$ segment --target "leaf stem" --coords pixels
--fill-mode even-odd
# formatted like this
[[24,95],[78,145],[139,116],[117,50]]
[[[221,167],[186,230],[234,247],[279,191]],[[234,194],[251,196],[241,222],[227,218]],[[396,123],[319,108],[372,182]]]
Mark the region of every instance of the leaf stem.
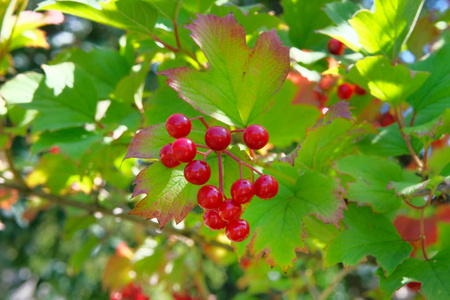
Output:
[[192,121],[197,119],[200,120],[207,129],[209,128],[209,126],[204,119],[204,118],[203,116],[200,116],[196,117],[189,119]]
[[255,168],[244,162],[237,157],[232,154],[229,150],[224,150],[223,153],[227,154],[229,156],[240,164],[244,165],[245,166],[258,174],[262,176],[263,174],[259,171],[255,169]]
[[403,131],[404,126],[405,128],[405,122],[403,116],[399,107],[395,107],[394,111],[396,116],[396,120],[402,137],[403,138],[412,157],[416,165],[419,169],[421,171],[422,171],[423,165],[422,161],[420,159],[417,155],[412,147],[409,135],[406,135]]
[[426,238],[424,228],[424,212],[427,206],[430,204],[434,193],[433,192],[430,192],[429,196],[425,205],[421,210],[420,223],[420,234],[422,241],[421,243],[422,247],[423,257],[424,255],[425,260],[429,260],[429,259],[426,252],[425,245],[425,240]]
[[222,154],[221,152],[217,152],[218,163],[219,171],[219,188],[223,196],[224,194],[225,196],[224,192],[223,183],[223,173],[222,158]]
[[418,206],[414,205],[406,200],[405,197],[402,197],[402,199],[404,202],[406,204],[412,208],[415,209],[422,209],[428,205],[426,204],[422,206]]

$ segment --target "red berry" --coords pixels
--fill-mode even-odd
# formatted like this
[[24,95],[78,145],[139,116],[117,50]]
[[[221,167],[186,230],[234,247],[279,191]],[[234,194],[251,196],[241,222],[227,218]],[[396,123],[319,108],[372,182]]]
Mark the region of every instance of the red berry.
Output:
[[421,289],[422,285],[422,283],[418,282],[408,282],[407,285],[408,288],[414,291],[419,291]]
[[353,95],[353,87],[348,83],[344,83],[340,85],[337,90],[337,95],[340,99],[345,100],[350,99]]
[[197,185],[202,185],[206,183],[209,179],[211,175],[211,170],[209,165],[205,162],[197,160],[195,160],[187,164],[184,170],[184,175],[187,181],[190,183]]
[[185,116],[185,115],[177,113],[172,115],[167,119],[166,124],[166,128],[168,132],[172,137],[177,138],[186,137],[191,131],[192,126],[191,123],[190,119]]
[[255,194],[255,188],[254,184],[250,181],[245,179],[240,179],[236,181],[232,184],[231,190],[231,194],[232,198],[236,203],[243,204],[250,202],[253,197]]
[[118,292],[111,292],[110,294],[110,298],[108,299],[113,300],[122,300],[123,298],[122,293]]
[[168,168],[174,168],[181,164],[179,162],[173,157],[171,153],[172,149],[171,144],[166,144],[160,151],[160,159],[162,164]]
[[334,55],[342,55],[344,52],[345,51],[344,44],[338,40],[333,38],[328,42],[327,46],[329,53],[333,54]]
[[356,94],[361,96],[366,94],[366,90],[365,90],[359,86],[358,85],[354,85],[354,90],[355,94]]
[[48,151],[53,154],[58,154],[59,152],[59,148],[58,146],[54,146]]
[[255,195],[262,199],[269,199],[274,197],[278,192],[279,186],[277,181],[273,176],[269,175],[263,175],[256,180],[255,185]]
[[221,204],[218,210],[219,211],[219,215],[224,221],[229,222],[235,219],[239,219],[240,216],[242,212],[242,209],[240,204],[236,203],[232,200],[227,200]]
[[197,150],[195,145],[193,141],[187,138],[181,138],[177,140],[172,144],[172,148],[171,153],[174,159],[175,158],[178,162],[183,163],[187,163],[193,160],[195,157]]
[[205,142],[208,146],[210,148],[215,151],[221,151],[226,149],[231,142],[231,134],[229,130],[223,127],[219,126],[215,126],[208,128],[208,129],[205,135]]
[[227,222],[220,218],[218,211],[214,210],[206,210],[203,216],[203,221],[206,226],[212,230],[219,230],[226,227],[228,223],[229,222]]
[[241,242],[245,240],[249,235],[250,231],[249,223],[245,220],[241,219],[240,220],[236,220],[232,221],[226,226],[225,233],[228,239],[234,242]]
[[380,125],[381,127],[385,127],[390,125],[394,123],[395,121],[395,119],[393,115],[388,112],[387,112],[383,114],[380,119]]
[[219,207],[223,202],[223,198],[222,194],[218,188],[212,185],[205,185],[199,189],[197,196],[197,198],[199,206],[206,210],[207,209],[215,209]]
[[148,300],[150,299],[146,296],[142,294],[136,294],[133,299],[134,300]]
[[263,148],[268,142],[269,140],[269,135],[267,131],[263,126],[257,125],[251,125],[245,129],[243,136],[245,144],[251,149],[256,150]]

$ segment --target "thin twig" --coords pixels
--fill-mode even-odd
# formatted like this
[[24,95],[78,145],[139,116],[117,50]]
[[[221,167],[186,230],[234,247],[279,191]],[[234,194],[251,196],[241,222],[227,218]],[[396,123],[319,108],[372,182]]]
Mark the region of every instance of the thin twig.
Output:
[[[117,214],[107,208],[77,201],[69,198],[55,195],[44,192],[42,189],[38,188],[31,189],[27,187],[24,187],[16,183],[0,183],[0,187],[16,189],[26,195],[33,195],[44,199],[54,204],[73,207],[87,211],[91,213],[99,212],[105,215],[136,223],[142,224],[149,229],[156,230],[160,229],[158,224],[146,220],[142,218],[131,215],[125,212]],[[207,244],[225,249],[229,251],[234,251],[229,245],[221,243],[215,240],[207,241],[195,232],[187,229],[181,230],[171,227],[166,227],[162,230],[162,234],[167,235],[174,235],[183,236],[191,239],[200,244]]]
[[426,252],[425,245],[425,240],[426,238],[424,228],[424,212],[426,208],[431,202],[433,196],[433,192],[430,192],[426,205],[421,209],[420,224],[420,236],[422,240],[421,242],[423,257],[424,255],[425,260],[429,260],[429,259]]
[[330,294],[334,291],[335,287],[349,274],[353,272],[357,268],[352,266],[344,269],[341,269],[332,282],[327,287],[325,290],[323,290],[318,299],[319,300],[326,300]]
[[206,122],[203,116],[200,116],[196,117],[189,119],[192,121],[197,119],[201,121],[204,126],[205,126],[208,130],[209,126]]
[[404,125],[404,120],[401,112],[397,111],[400,109],[395,108],[394,113],[395,111],[396,119],[397,123],[402,137],[404,140],[407,146],[409,152],[418,168],[422,171],[423,165],[422,161],[420,159],[417,155],[412,147],[410,139],[410,136],[405,134],[403,131]]

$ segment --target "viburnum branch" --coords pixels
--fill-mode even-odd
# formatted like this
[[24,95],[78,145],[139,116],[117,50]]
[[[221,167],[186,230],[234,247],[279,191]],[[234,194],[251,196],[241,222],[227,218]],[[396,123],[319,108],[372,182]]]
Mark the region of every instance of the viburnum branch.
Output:
[[[98,212],[102,213],[104,215],[124,220],[141,224],[150,229],[155,230],[160,230],[159,225],[156,223],[150,222],[142,218],[130,215],[126,212],[120,213],[118,214],[102,206],[97,206],[90,204],[70,199],[71,198],[50,194],[39,188],[32,189],[26,186],[22,186],[16,183],[4,183],[0,183],[0,188],[10,188],[15,189],[26,195],[33,195],[39,197],[57,205],[73,207],[87,211],[91,213]],[[181,230],[167,226],[161,232],[166,235],[174,235],[183,236],[191,239],[200,244],[209,244],[230,251],[234,251],[229,245],[221,243],[215,240],[207,241],[201,236],[194,231],[185,229]]]
[[240,178],[241,179],[243,179],[243,176],[242,165],[243,164],[239,163]]
[[409,152],[413,159],[413,160],[421,172],[423,168],[423,163],[417,155],[412,147],[409,134],[408,136],[403,132],[403,128],[405,127],[404,123],[404,119],[399,107],[398,109],[397,106],[394,111],[396,116],[396,119],[401,135],[405,142],[407,146]]
[[229,156],[240,164],[244,165],[245,166],[258,174],[262,176],[263,174],[259,171],[253,167],[239,159],[239,158],[233,155],[230,151],[226,150],[224,150],[223,153],[227,154]]
[[196,152],[196,153],[204,156],[207,154],[205,152],[197,151]]
[[221,152],[217,152],[218,163],[219,171],[219,189],[223,196],[224,194],[225,196],[224,192],[223,183],[223,173],[222,158],[222,154]]
[[204,126],[205,126],[208,130],[209,126],[206,122],[203,116],[200,116],[196,117],[189,119],[192,121],[197,119],[201,121]]
[[334,290],[337,285],[349,274],[355,271],[357,267],[351,266],[346,268],[342,269],[336,274],[332,283],[328,285],[326,289],[322,291],[322,292],[319,297],[318,300],[324,300],[328,299],[328,297]]

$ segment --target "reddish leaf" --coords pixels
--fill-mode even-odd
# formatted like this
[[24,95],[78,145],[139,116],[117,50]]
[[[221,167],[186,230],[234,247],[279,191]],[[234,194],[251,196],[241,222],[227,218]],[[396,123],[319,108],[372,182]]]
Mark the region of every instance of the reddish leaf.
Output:
[[324,123],[327,124],[331,123],[331,121],[337,118],[344,118],[352,120],[354,120],[351,116],[351,111],[350,113],[349,107],[350,103],[345,101],[340,101],[330,107],[326,114],[324,118]]
[[0,190],[0,209],[9,210],[10,210],[12,205],[13,205],[17,202],[18,198],[18,191],[14,189],[4,188],[6,189]]
[[275,30],[262,33],[257,40],[253,49],[249,49],[246,43],[246,36],[244,28],[238,24],[232,14],[226,16],[222,18],[212,15],[203,16],[197,13],[197,20],[185,27],[192,31],[191,36],[200,47],[208,60],[211,70],[206,73],[183,67],[163,71],[159,73],[168,77],[167,84],[179,92],[179,96],[199,111],[230,125],[244,127],[266,110],[273,101],[273,95],[278,91],[285,79],[289,70],[289,48],[283,46]]
[[[393,223],[399,233],[403,239],[411,243],[414,248],[413,254],[418,248],[419,250],[421,246],[420,237],[420,219],[407,216],[403,215],[399,215],[394,221]],[[443,206],[439,206],[436,211],[434,215],[426,218],[424,218],[424,223],[425,245],[428,246],[434,244],[438,241],[438,222],[450,223],[450,206],[447,205]]]
[[173,138],[171,138],[167,132],[164,124],[157,124],[152,126],[147,127],[139,131],[133,139],[129,147],[126,155],[124,159],[131,158],[159,158],[159,153],[163,146],[172,142],[173,142]]

